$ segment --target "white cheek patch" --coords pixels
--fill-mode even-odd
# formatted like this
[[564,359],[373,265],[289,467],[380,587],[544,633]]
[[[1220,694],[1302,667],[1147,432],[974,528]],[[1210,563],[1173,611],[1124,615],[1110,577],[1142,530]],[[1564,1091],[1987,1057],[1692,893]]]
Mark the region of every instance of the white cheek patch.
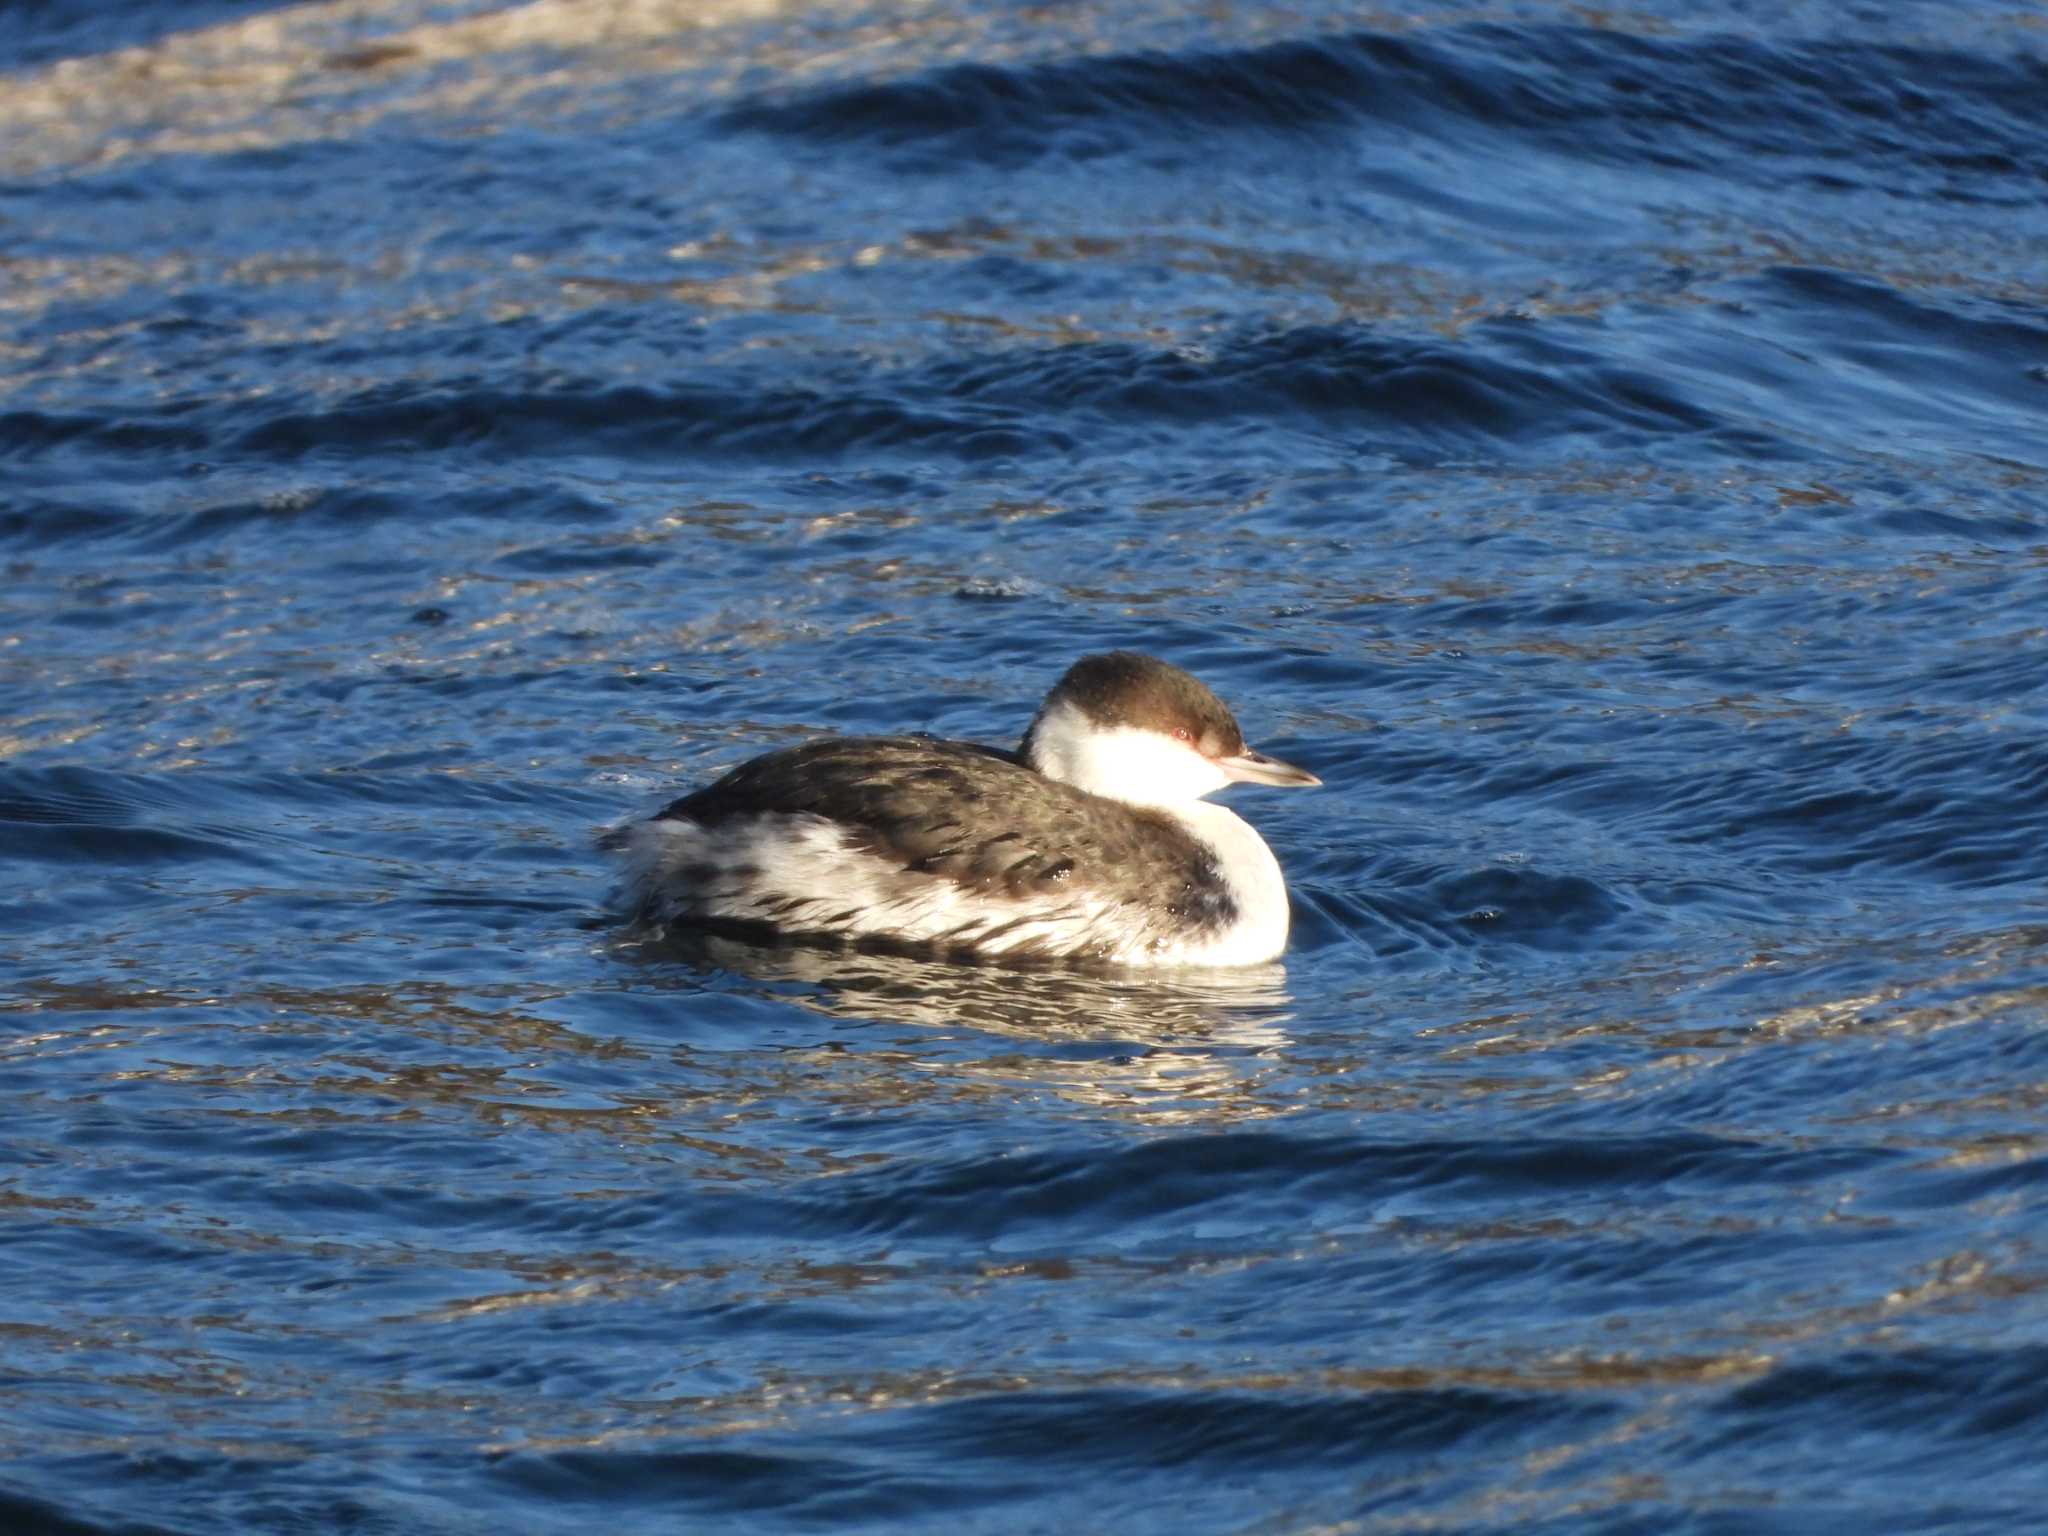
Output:
[[1127,804],[1155,807],[1179,806],[1198,799],[1230,783],[1229,776],[1192,746],[1155,731],[1123,726],[1104,729],[1095,725],[1075,706],[1063,703],[1042,714],[1032,733],[1032,764],[1049,777]]

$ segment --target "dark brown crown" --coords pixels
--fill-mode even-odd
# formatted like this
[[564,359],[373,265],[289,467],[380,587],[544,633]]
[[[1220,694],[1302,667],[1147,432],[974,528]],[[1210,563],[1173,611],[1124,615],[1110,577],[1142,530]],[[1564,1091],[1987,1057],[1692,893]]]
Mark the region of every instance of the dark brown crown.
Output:
[[[1167,734],[1186,729],[1194,745],[1209,757],[1235,756],[1245,750],[1242,732],[1232,713],[1206,685],[1182,669],[1141,653],[1117,651],[1080,658],[1065,674],[1047,697],[1039,717],[1059,702],[1071,703],[1101,728],[1135,727]],[[1032,733],[1027,732],[1023,751],[1029,756]]]

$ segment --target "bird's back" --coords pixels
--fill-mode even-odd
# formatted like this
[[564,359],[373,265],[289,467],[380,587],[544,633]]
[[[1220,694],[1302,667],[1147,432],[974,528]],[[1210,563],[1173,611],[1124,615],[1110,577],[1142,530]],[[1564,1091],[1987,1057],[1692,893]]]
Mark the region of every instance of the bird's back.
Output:
[[628,831],[636,900],[643,916],[659,920],[758,923],[785,933],[827,934],[1007,954],[1093,955],[1127,961],[1164,944],[1228,926],[1237,913],[1211,850],[1171,815],[1106,799],[1044,776],[1002,750],[920,736],[827,739],[757,757]]

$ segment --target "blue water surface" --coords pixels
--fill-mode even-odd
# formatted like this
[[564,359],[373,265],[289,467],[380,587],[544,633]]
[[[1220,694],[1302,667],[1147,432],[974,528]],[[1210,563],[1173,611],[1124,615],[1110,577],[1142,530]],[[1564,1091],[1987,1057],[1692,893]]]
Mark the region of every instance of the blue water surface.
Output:
[[[62,4],[0,12],[0,1530],[80,1533],[753,1531],[1387,1533],[2031,1532],[2048,1500],[2048,33],[2030,4],[1386,5],[843,0]],[[1289,871],[1296,926],[1285,964],[1236,974],[1086,975],[647,937],[620,927],[598,831],[756,752],[822,732],[920,729],[1009,743],[1074,656],[1117,645],[1178,661],[1234,703],[1253,741],[1322,775],[1318,794],[1233,793]]]

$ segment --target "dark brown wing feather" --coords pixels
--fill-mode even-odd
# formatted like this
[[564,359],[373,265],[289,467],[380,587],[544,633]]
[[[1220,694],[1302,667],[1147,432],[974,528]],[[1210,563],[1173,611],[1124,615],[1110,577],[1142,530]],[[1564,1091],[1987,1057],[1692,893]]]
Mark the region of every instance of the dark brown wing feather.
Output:
[[1024,767],[1013,754],[973,744],[918,737],[831,738],[766,755],[742,765],[711,785],[675,802],[658,814],[710,826],[762,814],[812,814],[844,826],[864,849],[909,871],[1012,897],[1124,889],[1152,904],[1163,894],[1178,919],[1201,927],[1233,919],[1235,904],[1208,849],[1171,818],[1083,792]]

